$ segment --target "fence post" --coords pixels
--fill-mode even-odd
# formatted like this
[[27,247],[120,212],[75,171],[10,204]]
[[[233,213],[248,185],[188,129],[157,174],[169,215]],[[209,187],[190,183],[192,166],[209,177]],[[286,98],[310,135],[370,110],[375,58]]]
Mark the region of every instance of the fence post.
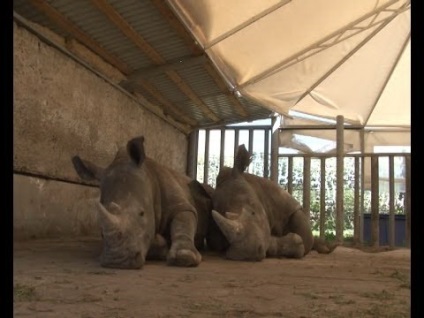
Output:
[[278,184],[278,162],[279,140],[279,124],[278,117],[273,116],[272,121],[272,125],[271,146],[271,174],[270,172],[271,180]]
[[209,184],[208,180],[209,170],[209,155],[210,131],[211,130],[207,129],[205,131],[205,143],[204,162],[204,173],[203,182]]
[[[265,131],[264,129],[264,169],[263,174],[265,178],[268,178],[270,176],[269,169],[269,140],[270,130],[266,129]],[[277,169],[278,167],[278,155],[277,157]]]
[[293,192],[293,157],[291,156],[289,157],[288,158],[288,177],[287,186],[287,190],[292,196]]
[[378,166],[379,161],[379,157],[372,155],[371,158],[371,246],[375,247],[379,247],[379,164]]
[[405,158],[405,168],[406,172],[405,179],[405,206],[406,230],[405,236],[406,240],[406,247],[410,248],[411,222],[411,159],[410,155],[406,155]]
[[187,167],[186,171],[188,176],[193,179],[196,179],[197,175],[197,170],[198,148],[198,139],[199,131],[200,130],[196,129],[189,134],[189,142],[187,154],[188,158],[187,159]]
[[337,118],[337,124],[336,128],[337,136],[337,154],[336,177],[336,240],[339,244],[343,242],[344,218],[344,209],[343,205],[344,201],[344,182],[343,178],[344,168],[344,117],[340,115]]
[[219,169],[222,169],[223,165],[224,167],[224,162],[225,152],[224,154],[225,148],[225,135],[226,131],[225,128],[221,128],[220,136],[221,134],[220,141],[220,162]]
[[320,238],[324,239],[325,237],[325,223],[326,219],[325,200],[326,179],[325,176],[326,176],[325,171],[325,164],[326,158],[321,158],[320,161],[321,165],[320,174],[321,172],[320,193],[320,215],[319,219],[320,229]]
[[360,194],[360,213],[359,224],[360,222],[359,231],[359,241],[361,245],[363,245],[364,239],[364,212],[365,208],[364,204],[365,186],[365,155],[364,157],[365,149],[365,130],[362,128],[360,131],[360,147],[362,156],[361,157],[361,176],[360,181],[361,179],[360,186],[361,189]]
[[233,158],[237,157],[236,156],[237,151],[239,144],[239,129],[235,129],[234,132],[234,151]]
[[303,158],[304,162],[303,175],[303,210],[309,221],[310,219],[310,206],[311,180],[311,157],[308,156]]
[[394,156],[389,156],[389,224],[388,233],[389,245],[392,249],[395,245],[395,207],[394,203],[395,189],[394,166]]
[[360,208],[360,170],[359,172],[360,166],[360,157],[355,157],[354,160],[355,167],[354,170],[354,244],[357,246],[361,244],[361,223],[360,218],[361,220],[360,213],[361,209]]

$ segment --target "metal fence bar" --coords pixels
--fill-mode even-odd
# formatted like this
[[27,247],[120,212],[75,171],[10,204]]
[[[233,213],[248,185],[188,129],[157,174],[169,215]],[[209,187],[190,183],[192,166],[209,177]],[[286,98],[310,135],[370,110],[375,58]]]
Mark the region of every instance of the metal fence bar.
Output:
[[394,167],[394,156],[389,156],[389,211],[389,221],[388,236],[389,246],[393,248],[395,245],[395,199],[394,201],[395,193],[395,188]]
[[[361,245],[363,245],[364,239],[364,222],[365,200],[365,157],[361,156],[357,158],[360,158],[361,167],[360,188],[361,188],[360,193],[360,212],[361,210],[360,217],[359,239]],[[360,150],[361,154],[365,154],[365,131],[366,130],[362,129],[358,132],[360,132]]]
[[205,131],[205,143],[204,162],[204,178],[203,176],[204,183],[208,183],[209,167],[209,151],[210,135],[210,131],[211,130],[207,129]]
[[339,244],[343,242],[344,220],[344,184],[343,180],[344,166],[344,117],[339,115],[337,118],[337,125],[336,129],[337,137],[336,135],[337,147],[337,153],[336,176],[336,240]]
[[239,145],[239,129],[235,129],[234,134],[234,157],[233,155],[234,159],[236,157],[237,149]]
[[287,191],[291,194],[293,194],[293,157],[289,157],[288,160],[288,176],[287,187]]
[[371,246],[375,247],[379,247],[379,167],[378,163],[379,159],[378,157],[371,157]]
[[303,210],[308,219],[309,221],[310,219],[310,208],[311,198],[310,200],[311,194],[311,159],[310,157],[306,157],[304,158],[303,177]]
[[409,155],[405,156],[405,173],[406,171],[405,178],[405,206],[406,230],[405,228],[406,247],[410,248],[411,240],[411,157],[412,156]]
[[[269,137],[270,131],[271,130],[267,129],[265,130],[264,131],[264,168],[263,174],[265,178],[268,178],[270,174],[269,173]],[[278,156],[277,158],[277,164],[278,162]],[[278,169],[278,163],[277,165],[277,171]]]
[[195,130],[190,133],[189,138],[189,142],[187,158],[187,175],[192,178],[195,179],[197,175],[197,171],[198,149],[198,140],[199,130]]
[[325,229],[326,213],[325,206],[326,208],[325,201],[326,177],[325,164],[326,158],[320,158],[320,211],[320,218],[319,222],[320,226],[319,225],[320,231],[320,238],[325,238]]
[[279,141],[279,122],[276,117],[272,117],[271,146],[271,169],[270,174],[271,180],[275,182],[276,183],[278,183],[278,169]]
[[248,139],[249,137],[248,146],[248,152],[251,154],[253,154],[253,138],[254,130],[252,129],[247,130],[249,131],[249,135]]
[[354,215],[354,243],[355,245],[359,245],[362,243],[360,239],[360,205],[360,158],[355,156],[354,161]]
[[[302,157],[323,158],[333,158],[337,157],[337,153],[332,152],[330,153],[315,153],[295,154],[282,154],[278,156],[280,157]],[[358,153],[345,155],[345,157],[354,157],[352,158],[359,157],[379,157],[383,155],[386,156],[394,155],[395,156],[405,156],[405,153],[402,153],[394,152],[392,153],[366,153],[360,154]]]
[[[405,199],[405,211],[406,223],[405,227],[406,239],[406,246],[410,247],[411,189],[411,171],[410,154],[400,153],[365,153],[345,155],[343,150],[343,127],[339,128],[337,139],[338,147],[336,153],[316,154],[278,154],[278,129],[274,130],[252,127],[248,129],[249,133],[248,147],[250,152],[253,152],[253,143],[255,135],[255,130],[264,130],[264,166],[263,176],[268,177],[273,175],[272,170],[277,169],[274,173],[276,182],[278,182],[278,158],[287,158],[288,170],[287,191],[293,195],[294,179],[294,158],[303,158],[303,196],[302,200],[305,214],[310,218],[311,208],[311,158],[318,158],[320,162],[320,206],[319,219],[320,237],[325,238],[326,206],[325,198],[326,186],[326,158],[337,158],[336,227],[336,240],[340,242],[343,238],[344,219],[343,192],[344,182],[343,178],[344,172],[344,158],[350,157],[354,158],[354,200],[353,204],[354,230],[354,244],[363,244],[364,208],[364,190],[365,160],[371,160],[371,246],[378,247],[381,243],[379,239],[379,207],[379,157],[389,157],[389,243],[390,247],[395,247],[395,226],[396,222],[395,213],[395,184],[394,157],[405,157],[405,184],[406,188]],[[199,132],[195,130],[189,137],[188,158],[187,169],[188,176],[196,177],[197,173],[197,160]],[[226,138],[226,130],[234,129],[234,153],[235,155],[239,141],[239,127],[232,128],[219,128],[221,133],[219,166],[223,167],[224,161]],[[203,179],[207,183],[210,172],[210,128],[205,130],[205,139]],[[338,190],[342,188],[342,194]],[[268,161],[271,156],[271,163]]]
[[220,166],[219,164],[220,170],[224,165],[224,160],[225,154],[224,156],[225,146],[225,132],[226,132],[225,128],[222,128],[221,131],[220,148]]

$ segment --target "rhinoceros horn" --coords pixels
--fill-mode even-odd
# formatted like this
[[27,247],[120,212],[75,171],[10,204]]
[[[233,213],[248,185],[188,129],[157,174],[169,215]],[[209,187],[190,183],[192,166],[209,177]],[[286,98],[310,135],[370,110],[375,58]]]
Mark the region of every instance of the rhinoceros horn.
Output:
[[244,227],[240,220],[236,219],[237,214],[229,212],[226,212],[226,217],[222,215],[218,212],[212,209],[212,215],[215,221],[229,242],[232,243],[237,240],[240,235],[244,229]]
[[[104,225],[110,230],[115,230],[119,229],[120,225],[120,221],[118,217],[107,210],[102,203],[98,202],[97,201],[97,205],[100,217],[104,221]],[[120,209],[119,205],[115,204],[117,203],[112,202],[112,204],[115,208]]]

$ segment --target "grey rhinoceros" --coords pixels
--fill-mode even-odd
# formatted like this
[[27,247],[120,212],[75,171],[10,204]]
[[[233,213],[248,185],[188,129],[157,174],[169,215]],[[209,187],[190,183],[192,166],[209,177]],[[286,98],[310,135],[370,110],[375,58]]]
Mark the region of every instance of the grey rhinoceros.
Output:
[[[243,144],[237,150],[233,168],[223,167],[218,174],[215,191],[212,196],[214,209],[212,213],[213,219],[216,223],[211,225],[211,229],[214,233],[214,249],[225,252],[228,259],[239,260],[254,260],[259,261],[267,257],[285,257],[300,258],[307,254],[312,248],[321,253],[331,253],[337,244],[330,244],[318,238],[314,238],[309,221],[303,211],[299,202],[288,193],[271,180],[244,172],[250,163],[251,157]],[[221,240],[219,236],[219,229],[221,233]]]
[[201,184],[185,175],[174,171],[145,156],[144,147],[144,137],[140,136],[130,140],[125,147],[119,149],[112,163],[106,168],[100,167],[86,160],[82,160],[79,156],[73,156],[72,161],[75,169],[80,177],[85,180],[97,180],[100,188],[100,201],[98,205],[99,220],[103,239],[103,247],[100,259],[101,266],[116,268],[141,268],[147,259],[157,259],[166,260],[169,265],[184,266],[197,266],[201,261],[200,251],[204,244],[212,206],[210,195]]

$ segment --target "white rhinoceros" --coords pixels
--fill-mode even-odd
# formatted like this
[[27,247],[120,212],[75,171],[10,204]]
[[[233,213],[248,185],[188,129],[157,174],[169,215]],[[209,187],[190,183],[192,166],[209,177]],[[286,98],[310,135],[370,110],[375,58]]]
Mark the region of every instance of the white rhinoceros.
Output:
[[210,195],[200,183],[170,169],[145,156],[144,147],[144,137],[140,136],[128,141],[127,146],[119,149],[112,163],[107,168],[102,168],[77,156],[72,158],[73,165],[79,176],[85,180],[98,180],[101,195],[98,209],[100,224],[103,240],[103,247],[100,260],[102,266],[116,268],[141,268],[147,259],[166,259],[169,265],[184,266],[197,266],[201,261],[201,255],[198,250],[203,248],[212,205]]
[[333,251],[337,244],[331,244],[313,236],[310,223],[303,211],[299,202],[288,193],[271,180],[244,172],[250,163],[251,157],[244,145],[238,147],[233,168],[223,167],[218,174],[215,190],[212,197],[214,209],[212,215],[216,224],[211,224],[211,229],[217,232],[218,228],[221,232],[221,242],[218,238],[218,234],[214,233],[214,242],[218,242],[213,248],[225,252],[227,258],[235,260],[255,260],[259,261],[267,257],[287,257],[300,258],[307,254],[312,248],[321,253],[329,253]]

